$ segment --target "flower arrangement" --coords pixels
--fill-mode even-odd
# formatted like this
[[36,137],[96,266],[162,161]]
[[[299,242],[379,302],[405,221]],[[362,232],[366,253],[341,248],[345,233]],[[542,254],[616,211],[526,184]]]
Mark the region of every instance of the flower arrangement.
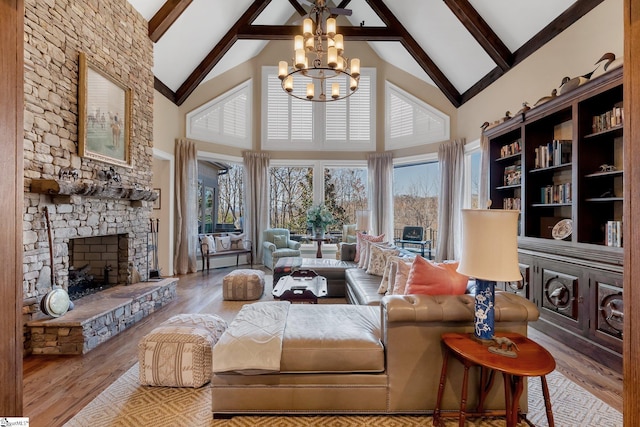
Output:
[[335,222],[332,214],[327,207],[323,204],[319,204],[311,207],[307,212],[307,220],[310,225],[315,229],[321,229],[323,232],[327,226]]

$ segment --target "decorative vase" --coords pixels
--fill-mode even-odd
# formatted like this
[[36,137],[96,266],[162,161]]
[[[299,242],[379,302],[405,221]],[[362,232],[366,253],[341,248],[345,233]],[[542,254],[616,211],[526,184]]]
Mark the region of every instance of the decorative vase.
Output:
[[325,236],[325,232],[323,227],[315,227],[315,237],[321,239],[323,239]]

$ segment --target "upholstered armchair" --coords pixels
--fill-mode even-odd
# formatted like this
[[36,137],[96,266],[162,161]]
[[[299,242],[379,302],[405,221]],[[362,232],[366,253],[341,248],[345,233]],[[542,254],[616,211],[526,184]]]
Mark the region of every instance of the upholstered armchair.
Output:
[[288,257],[298,257],[301,255],[300,246],[300,242],[297,242],[290,239],[290,233],[288,229],[280,228],[272,228],[263,231],[263,262],[264,266],[272,270],[279,258]]
[[356,224],[344,224],[343,226],[342,237],[342,242],[349,243],[356,243]]

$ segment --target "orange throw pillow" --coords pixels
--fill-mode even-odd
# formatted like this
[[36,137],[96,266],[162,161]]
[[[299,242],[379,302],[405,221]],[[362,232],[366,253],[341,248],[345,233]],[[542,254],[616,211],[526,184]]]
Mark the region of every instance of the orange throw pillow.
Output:
[[463,294],[467,291],[468,277],[457,272],[458,262],[446,263],[439,263],[431,262],[417,255],[412,265],[408,276],[405,290],[405,294],[447,295],[454,295]]

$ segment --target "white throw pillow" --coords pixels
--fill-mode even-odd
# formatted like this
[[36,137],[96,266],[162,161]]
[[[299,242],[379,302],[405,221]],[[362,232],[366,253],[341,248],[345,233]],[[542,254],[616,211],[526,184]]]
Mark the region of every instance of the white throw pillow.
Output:
[[205,237],[207,241],[207,245],[209,249],[209,253],[215,253],[216,251],[216,246],[215,239],[210,235],[205,236]]
[[393,289],[393,285],[395,277],[397,266],[397,262],[403,259],[396,255],[391,255],[386,257],[386,261],[382,278],[378,291],[379,294],[386,294],[389,289]]
[[217,252],[230,250],[231,246],[231,240],[229,236],[225,236],[219,237],[216,236],[215,239],[216,245],[215,243],[216,250]]
[[385,268],[387,260],[390,256],[396,256],[400,253],[398,249],[385,247],[375,244],[369,244],[369,263],[366,272],[371,275],[382,276],[384,275]]

